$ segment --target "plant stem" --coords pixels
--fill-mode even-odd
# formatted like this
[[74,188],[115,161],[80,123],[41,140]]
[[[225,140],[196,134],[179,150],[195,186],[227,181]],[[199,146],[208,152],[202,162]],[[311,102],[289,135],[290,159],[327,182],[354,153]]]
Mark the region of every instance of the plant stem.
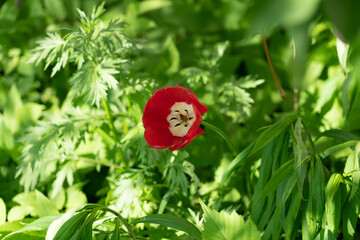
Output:
[[126,228],[129,234],[132,239],[136,240],[136,239],[135,235],[130,226],[124,218],[117,212],[109,208],[105,207],[102,208],[102,209],[110,212],[117,216],[124,225]]
[[122,170],[123,170],[123,167],[120,166],[109,162],[103,162],[95,159],[83,157],[71,156],[66,156],[65,159],[70,160],[76,160],[88,162],[99,164],[109,167],[116,168]]
[[122,223],[123,223],[127,230],[131,238],[131,239],[136,240],[136,237],[130,226],[126,220],[116,211],[112,209],[107,207],[100,204],[88,204],[85,206],[92,206],[99,207],[99,210],[107,211],[113,214],[119,218]]
[[203,121],[202,120],[202,125],[203,125],[209,128],[214,131],[222,137],[227,143],[235,155],[237,155],[238,151],[237,149],[231,141],[229,137],[221,130],[215,126],[207,122]]
[[106,116],[109,121],[109,127],[110,129],[113,133],[115,139],[117,142],[117,133],[115,128],[113,122],[112,114],[111,114],[107,100],[104,98],[102,98],[103,106],[104,104],[104,109],[106,113]]
[[262,31],[262,40],[264,48],[271,72],[273,76],[277,86],[279,90],[280,95],[282,99],[285,99],[286,95],[284,91],[282,89],[277,76],[273,66],[272,63],[269,52],[268,47],[264,33]]

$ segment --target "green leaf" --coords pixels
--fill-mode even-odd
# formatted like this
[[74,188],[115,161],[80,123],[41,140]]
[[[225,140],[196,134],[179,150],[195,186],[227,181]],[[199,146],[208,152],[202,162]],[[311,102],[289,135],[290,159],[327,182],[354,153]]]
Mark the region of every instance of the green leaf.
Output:
[[360,139],[358,136],[356,136],[349,132],[345,130],[339,129],[330,129],[320,134],[323,136],[331,137],[337,140],[344,141],[344,142],[348,141],[352,141],[354,140],[359,141]]
[[143,223],[151,223],[158,224],[176,229],[187,233],[191,236],[200,239],[201,235],[201,234],[198,228],[191,223],[184,219],[174,215],[166,214],[153,214],[155,215],[151,215],[135,219],[132,223],[132,224]]
[[255,225],[250,218],[245,222],[242,216],[237,214],[234,210],[231,214],[224,211],[218,212],[209,208],[200,200],[200,203],[204,212],[204,217],[205,221],[204,226],[204,230],[202,234],[203,240],[231,240],[246,239],[253,240],[260,239],[260,233]]
[[36,231],[43,231],[47,229],[52,222],[60,217],[61,216],[47,216],[38,219],[26,225],[20,229],[9,234],[4,237],[3,240],[4,240],[13,235],[18,234],[23,232]]
[[53,240],[69,240],[83,224],[86,218],[91,212],[92,211],[83,211],[79,213],[78,213],[73,216],[68,220],[62,224],[60,228],[56,233],[55,238],[54,236]]
[[53,202],[48,199],[45,195],[40,192],[36,190],[35,189],[35,193],[37,204],[38,207],[37,207],[40,218],[41,217],[55,215],[59,214],[58,213],[58,211],[56,207]]
[[317,158],[310,162],[310,167],[308,175],[309,189],[309,201],[306,202],[306,210],[304,215],[303,213],[303,221],[307,226],[308,232],[309,230],[310,239],[314,238],[317,231],[321,225],[322,217],[325,209],[324,207],[325,199],[324,201],[325,195],[325,175],[323,170],[323,166],[319,158]]
[[316,104],[315,109],[314,107],[313,113],[317,113],[321,112],[322,107],[333,98],[333,96],[335,93],[339,85],[340,81],[342,81],[344,78],[343,74],[339,74],[339,75],[326,82],[321,92],[321,95],[319,99]]
[[265,145],[282,132],[296,119],[296,113],[289,113],[291,114],[287,114],[287,116],[268,127],[258,138],[255,145],[251,151],[250,155],[254,154],[265,146]]
[[163,65],[164,63],[166,68],[165,71],[168,74],[172,74],[176,73],[179,69],[180,59],[180,55],[176,46],[172,38],[170,37],[168,37],[164,43],[162,52],[163,58]]
[[348,112],[350,107],[349,104],[349,98],[350,86],[353,78],[353,74],[349,74],[346,78],[342,87],[342,104],[345,117],[346,116],[348,116]]
[[6,221],[6,206],[2,198],[0,196],[0,225],[4,224]]
[[138,14],[142,14],[147,12],[156,10],[162,8],[170,6],[174,3],[173,2],[168,0],[149,0],[151,1],[146,1],[138,2],[139,4]]
[[276,190],[277,190],[278,186],[293,172],[293,169],[294,159],[291,160],[286,162],[278,168],[272,176],[264,188],[258,200],[256,201],[259,202],[263,200],[263,199]]
[[287,212],[287,214],[285,222],[285,240],[294,239],[293,235],[293,231],[294,232],[298,231],[295,224],[297,216],[299,215],[299,211],[301,202],[301,198],[297,188],[295,188],[293,193],[292,196],[289,208]]
[[246,164],[246,161],[252,150],[257,140],[255,140],[236,156],[232,161],[229,166],[226,170],[222,177],[221,184],[223,184],[227,181],[234,171],[235,171]]
[[120,220],[117,216],[116,221],[116,225],[114,231],[113,231],[111,240],[116,240],[120,239],[120,230],[119,232],[120,224]]
[[343,177],[339,174],[337,173],[333,174],[332,174],[326,186],[325,191],[325,213],[323,221],[323,229],[325,223],[331,233],[335,235],[337,234],[337,231],[340,220],[341,202],[341,196],[339,191],[338,190],[340,183],[341,182]]
[[303,187],[304,183],[307,172],[307,164],[303,162],[308,156],[308,152],[306,147],[302,139],[301,132],[301,122],[300,118],[298,118],[293,131],[294,131],[294,137],[293,150],[295,159],[294,164],[294,168],[297,179],[298,186],[299,188],[299,192],[302,197]]
[[349,199],[350,201],[358,191],[360,182],[360,164],[359,160],[360,146],[360,142],[357,144],[354,151],[349,155],[345,165],[344,172],[345,175],[351,175],[351,181],[355,184],[351,188]]
[[344,73],[348,72],[347,71],[347,61],[349,49],[349,44],[346,43],[341,40],[342,39],[336,38],[336,45],[339,62],[342,68]]
[[325,150],[319,154],[322,159],[323,157],[323,159],[335,152],[339,151],[345,148],[354,146],[359,142],[357,141],[347,141],[347,142],[333,146]]
[[359,210],[358,206],[354,203],[354,199],[353,199],[346,203],[346,204],[343,208],[342,212],[343,232],[343,239],[346,240],[350,240],[354,239],[354,236],[356,232],[356,226],[358,221],[358,217],[357,212],[358,214]]

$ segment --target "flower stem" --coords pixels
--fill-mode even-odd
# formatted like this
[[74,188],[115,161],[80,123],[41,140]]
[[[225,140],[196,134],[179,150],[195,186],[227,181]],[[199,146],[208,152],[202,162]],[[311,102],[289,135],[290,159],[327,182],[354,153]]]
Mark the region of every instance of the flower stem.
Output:
[[285,99],[285,93],[282,89],[277,76],[273,66],[272,63],[268,48],[268,47],[264,33],[262,31],[262,40],[264,48],[269,65],[270,69],[275,81],[277,86],[279,90],[280,95],[282,99]]
[[203,125],[214,131],[218,134],[226,141],[230,148],[233,152],[236,156],[238,152],[238,150],[237,149],[231,141],[229,137],[221,130],[215,126],[207,122],[203,121],[202,120],[202,125]]
[[109,127],[110,129],[113,133],[115,139],[117,142],[117,133],[115,128],[113,122],[112,114],[111,114],[107,100],[104,98],[102,98],[103,106],[104,104],[104,109],[106,113],[106,117],[109,121]]
[[66,156],[65,159],[70,160],[83,161],[91,163],[98,164],[112,168],[121,169],[119,170],[123,170],[125,169],[121,166],[114,164],[110,162],[106,162],[90,158],[85,157],[71,156]]

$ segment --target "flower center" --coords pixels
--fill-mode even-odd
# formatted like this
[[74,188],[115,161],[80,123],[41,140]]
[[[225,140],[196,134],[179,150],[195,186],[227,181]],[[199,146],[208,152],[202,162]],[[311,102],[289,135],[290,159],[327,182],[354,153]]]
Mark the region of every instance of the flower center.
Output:
[[176,136],[181,137],[185,136],[191,127],[192,123],[196,120],[196,118],[192,104],[188,104],[185,102],[177,102],[170,108],[171,112],[167,117],[167,121],[168,121],[170,125],[169,129],[173,136]]

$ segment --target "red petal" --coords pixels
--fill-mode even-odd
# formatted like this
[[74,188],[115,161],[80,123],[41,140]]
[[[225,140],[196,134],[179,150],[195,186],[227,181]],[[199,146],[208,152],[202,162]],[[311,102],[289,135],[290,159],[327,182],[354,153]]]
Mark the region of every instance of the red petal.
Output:
[[142,119],[145,128],[151,127],[158,128],[165,128],[170,126],[169,122],[167,121],[167,117],[171,112],[169,108],[161,107],[155,107],[157,106],[152,107],[148,106],[144,108],[144,110]]
[[[183,138],[186,140],[182,143],[177,145],[172,146],[174,147],[168,148],[172,151],[178,150],[182,148],[183,148],[191,143],[193,139],[202,133],[204,133],[204,131],[200,128],[196,128],[198,129],[193,129],[192,133],[190,134],[191,136],[189,139],[187,136]],[[191,131],[190,129],[189,132]]]
[[182,138],[176,137],[174,137],[171,133],[169,129],[165,128],[146,128],[145,131],[144,135],[146,141],[149,146],[158,149],[163,149],[171,147],[175,145],[176,144],[181,144]]
[[196,106],[200,113],[200,114],[204,114],[209,108],[207,107],[199,101],[196,95],[189,89],[182,87],[177,84],[176,84],[179,88],[180,89],[186,93],[191,100],[192,103]]

